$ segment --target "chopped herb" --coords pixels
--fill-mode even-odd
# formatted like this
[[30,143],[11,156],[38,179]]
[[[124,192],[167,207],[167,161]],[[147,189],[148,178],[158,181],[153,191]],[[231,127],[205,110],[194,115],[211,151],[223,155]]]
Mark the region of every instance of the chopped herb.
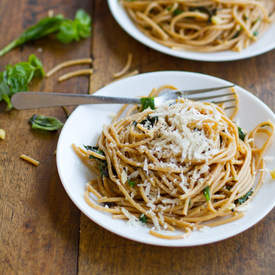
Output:
[[257,22],[261,20],[259,16],[257,19],[252,22],[253,25],[257,23]]
[[143,214],[141,214],[139,218],[139,220],[143,223],[147,223],[147,217]]
[[230,191],[232,187],[233,186],[227,185],[225,186],[226,190]]
[[241,30],[238,30],[232,38],[233,39],[237,38],[240,34],[241,32]]
[[172,6],[170,6],[166,8],[169,12],[172,8]]
[[97,159],[100,171],[102,178],[103,176],[107,177],[109,176],[107,164],[107,161],[103,160],[101,160]]
[[239,204],[240,205],[247,201],[249,198],[253,193],[252,189],[250,189],[245,195],[240,198],[236,199],[234,202],[235,204]]
[[154,98],[152,97],[144,97],[140,99],[142,110],[142,111],[150,107],[153,111],[155,108]]
[[253,37],[254,35],[255,37],[258,35],[258,31],[254,31],[253,33]]
[[0,103],[3,99],[7,105],[7,110],[12,109],[11,98],[15,93],[28,90],[28,86],[34,77],[43,77],[45,73],[44,72],[42,64],[40,60],[34,55],[30,55],[27,62],[21,62],[14,65],[7,65],[5,70],[2,72],[0,72]]
[[135,181],[129,180],[128,179],[128,183],[130,187],[134,187],[136,185]]
[[238,131],[239,137],[243,142],[244,140],[246,135],[243,131],[242,128],[238,127]]
[[56,118],[55,117],[51,117],[40,115],[34,115],[29,119],[29,123],[31,124],[32,129],[37,129],[47,131],[54,131],[59,129],[63,127],[64,124]]
[[141,121],[140,124],[141,124],[147,127],[148,129],[152,127],[158,122],[158,118],[157,116],[153,116],[151,117],[148,115],[146,119]]
[[[106,160],[103,160],[95,157],[91,155],[89,155],[89,159],[95,159],[97,161],[98,167],[100,171],[102,177],[104,176],[108,177],[109,176],[107,162]],[[84,147],[87,151],[88,150],[92,151],[96,153],[104,156],[105,155],[103,151],[97,146],[84,145]]]
[[104,207],[107,206],[109,208],[115,207],[116,205],[116,203],[112,202],[105,202],[103,203]]
[[208,23],[211,23],[212,19],[212,16],[215,16],[217,12],[217,9],[208,9],[204,7],[192,7],[188,9],[191,11],[198,11],[202,13],[204,13],[208,15]]
[[206,201],[209,201],[210,199],[210,189],[208,185],[205,189],[204,187],[203,193],[206,199]]
[[137,125],[137,121],[133,121],[132,123],[135,127]]
[[173,11],[173,16],[176,16],[182,13],[184,11],[178,8]]
[[16,39],[9,44],[0,51],[0,56],[2,56],[14,48],[21,45],[25,44],[26,42],[36,40],[49,35],[50,34],[57,33],[57,39],[64,43],[69,43],[73,41],[78,41],[82,38],[86,38],[90,36],[91,30],[91,19],[89,15],[85,11],[80,9],[77,12],[74,20],[66,19],[61,14],[51,17],[47,17],[42,19],[36,24],[30,27],[25,31]]
[[[84,145],[84,147],[87,151],[88,150],[92,151],[96,153],[104,156],[105,155],[103,151],[98,148],[100,147],[96,146]],[[91,155],[89,155],[89,158],[91,159],[95,159],[97,158]]]

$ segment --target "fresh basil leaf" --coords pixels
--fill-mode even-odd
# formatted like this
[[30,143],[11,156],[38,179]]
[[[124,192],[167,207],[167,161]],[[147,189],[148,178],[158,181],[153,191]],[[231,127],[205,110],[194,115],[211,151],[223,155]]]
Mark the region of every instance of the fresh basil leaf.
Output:
[[[6,102],[7,106],[7,108],[8,110],[12,108],[12,106],[10,98],[12,94],[9,87],[6,83],[5,81],[1,80],[0,81],[0,103],[2,100]],[[3,74],[1,71],[0,75],[0,79],[3,79]]]
[[80,38],[86,38],[90,36],[91,32],[91,17],[83,10],[81,9],[77,11],[75,18],[76,25],[78,32]]
[[59,31],[57,35],[58,40],[64,43],[70,43],[73,41],[78,41],[82,38],[86,38],[90,36],[91,32],[91,17],[83,10],[78,10],[77,12],[74,20],[64,20],[60,26],[60,27]]
[[73,41],[78,41],[82,38],[87,38],[91,33],[91,19],[89,15],[83,10],[78,10],[74,20],[66,19],[60,14],[56,16],[43,18],[36,24],[32,26],[27,29],[16,39],[10,43],[0,51],[0,56],[2,56],[14,48],[21,45],[25,44],[26,42],[36,40],[51,34],[57,33],[57,39],[64,43],[69,43]]
[[26,62],[22,62],[13,66],[9,65],[6,66],[6,70],[4,72],[4,80],[8,85],[9,86],[12,93],[13,94],[17,92],[23,91],[27,91],[28,87],[28,85],[31,81],[34,75],[35,70],[33,66]]
[[60,26],[59,31],[57,35],[57,38],[60,42],[65,43],[70,43],[73,41],[79,41],[79,37],[77,29],[74,21],[70,20],[64,20]]
[[29,123],[31,124],[32,129],[37,129],[45,131],[54,131],[59,129],[63,127],[64,124],[56,118],[55,117],[51,117],[40,115],[34,115],[29,119]]
[[58,30],[60,25],[63,20],[63,16],[61,15],[56,15],[58,16],[51,17],[47,17],[42,19],[36,24],[30,27],[23,32],[20,36],[5,47],[0,51],[0,56],[2,56],[14,48],[21,45],[25,44],[26,42],[36,40],[55,32]]
[[42,77],[41,78],[45,76],[45,72],[44,71],[42,62],[33,54],[31,55],[30,55],[28,60],[29,64],[33,66],[35,68],[34,75],[38,77]]
[[28,86],[29,84],[35,76],[44,77],[44,72],[43,67],[41,61],[34,55],[30,55],[28,62],[21,62],[14,65],[7,65],[5,71],[0,73],[0,101],[4,100],[7,104],[7,108],[8,110],[12,108],[12,105],[10,99],[12,95],[18,92],[24,91],[28,91]]

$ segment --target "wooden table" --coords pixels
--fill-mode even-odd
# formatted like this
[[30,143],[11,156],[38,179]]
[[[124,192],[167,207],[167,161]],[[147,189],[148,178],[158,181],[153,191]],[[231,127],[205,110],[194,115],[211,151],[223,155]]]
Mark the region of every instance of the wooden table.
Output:
[[[58,138],[58,133],[40,133],[30,130],[28,120],[33,113],[55,116],[65,122],[65,116],[61,107],[41,110],[15,111],[0,114],[0,128],[4,128],[7,133],[6,139],[0,143],[0,274],[220,274],[275,274],[275,212],[273,211],[259,223],[242,234],[218,243],[193,248],[171,248],[157,247],[141,244],[121,238],[99,227],[80,212],[67,196],[58,177],[54,152]],[[59,0],[0,0],[0,43],[1,47],[18,35],[27,27],[46,15],[49,9],[72,18],[76,10],[81,7],[93,16],[93,34],[91,38],[69,45],[63,45],[55,40],[44,39],[15,50],[0,59],[1,71],[8,63],[13,64],[27,59],[29,54],[34,53],[43,61],[46,71],[58,63],[70,59],[94,56],[94,74],[91,89],[96,90],[112,80],[112,73],[119,70],[125,62],[128,52],[135,54],[133,67],[142,72],[162,70],[184,70],[204,73],[223,78],[238,84],[249,90],[260,98],[274,111],[275,107],[275,98],[272,93],[275,86],[274,51],[255,58],[235,62],[213,63],[189,61],[164,55],[148,48],[137,42],[124,32],[113,19],[104,0],[63,1]],[[31,90],[87,92],[89,84],[86,77],[74,78],[58,85],[57,76],[72,69],[68,69],[48,79],[34,83]],[[23,153],[28,154],[41,161],[40,167],[34,167],[18,158]]]

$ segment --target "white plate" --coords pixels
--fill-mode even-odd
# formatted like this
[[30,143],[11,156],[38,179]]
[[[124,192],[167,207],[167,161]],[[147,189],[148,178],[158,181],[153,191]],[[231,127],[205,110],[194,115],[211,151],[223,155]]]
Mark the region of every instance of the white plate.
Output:
[[[83,198],[86,182],[90,180],[92,176],[89,170],[79,159],[73,151],[71,146],[73,142],[77,145],[94,145],[101,131],[104,124],[109,124],[111,120],[110,116],[119,109],[120,105],[81,105],[70,116],[66,122],[60,135],[57,148],[57,166],[60,177],[65,189],[72,200],[82,212],[99,225],[112,232],[129,239],[149,244],[167,246],[189,246],[200,245],[218,241],[235,235],[245,230],[255,224],[267,214],[274,207],[275,182],[272,183],[267,179],[260,191],[251,203],[246,215],[241,219],[228,224],[212,228],[206,232],[193,232],[188,238],[181,240],[167,240],[156,238],[148,233],[149,229],[145,226],[135,227],[130,226],[124,221],[112,219],[110,215],[96,210],[88,206]],[[167,84],[171,84],[181,89],[202,88],[227,84],[230,82],[210,76],[195,73],[172,71],[141,74],[115,82],[103,88],[97,92],[98,95],[121,96],[143,96],[148,95],[152,88]],[[240,111],[237,118],[241,127],[250,130],[258,123],[269,119],[275,123],[275,117],[273,112],[262,102],[252,94],[237,86],[240,99]],[[275,142],[266,154],[275,156]],[[275,160],[267,166],[275,168]]]
[[268,29],[260,38],[256,43],[254,43],[247,48],[240,52],[228,51],[217,52],[211,53],[205,53],[182,50],[180,51],[171,49],[160,44],[152,40],[141,32],[135,25],[131,19],[128,16],[126,12],[118,0],[108,0],[108,4],[112,14],[115,19],[122,28],[130,35],[137,40],[145,45],[163,53],[174,56],[187,59],[202,61],[209,61],[213,62],[222,61],[230,61],[248,58],[262,54],[275,48],[275,24],[271,25]]

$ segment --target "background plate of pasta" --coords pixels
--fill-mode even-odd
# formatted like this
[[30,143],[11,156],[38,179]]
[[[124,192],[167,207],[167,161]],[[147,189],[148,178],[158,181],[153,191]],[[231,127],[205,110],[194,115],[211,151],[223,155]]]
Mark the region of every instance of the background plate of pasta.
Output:
[[57,148],[57,165],[59,174],[64,187],[69,196],[79,209],[93,221],[108,230],[123,237],[136,241],[154,245],[171,246],[193,246],[215,242],[235,235],[251,227],[263,218],[274,206],[275,183],[272,179],[270,171],[275,168],[274,113],[261,101],[249,92],[237,86],[233,92],[237,109],[227,110],[225,105],[181,99],[174,103],[169,102],[156,108],[152,104],[152,99],[165,88],[176,89],[185,89],[206,88],[229,84],[226,80],[196,73],[173,71],[166,71],[141,74],[114,82],[98,91],[97,95],[147,97],[146,104],[125,106],[117,105],[81,105],[72,113],[62,129]]
[[188,1],[172,0],[136,0],[132,1],[124,0],[119,1],[115,0],[108,0],[109,6],[115,19],[122,28],[129,34],[143,44],[161,52],[177,57],[202,61],[229,61],[247,58],[261,54],[273,49],[275,45],[274,32],[275,34],[275,4],[274,0],[264,0],[258,1],[250,0],[238,1],[218,0],[202,1],[192,0]]

